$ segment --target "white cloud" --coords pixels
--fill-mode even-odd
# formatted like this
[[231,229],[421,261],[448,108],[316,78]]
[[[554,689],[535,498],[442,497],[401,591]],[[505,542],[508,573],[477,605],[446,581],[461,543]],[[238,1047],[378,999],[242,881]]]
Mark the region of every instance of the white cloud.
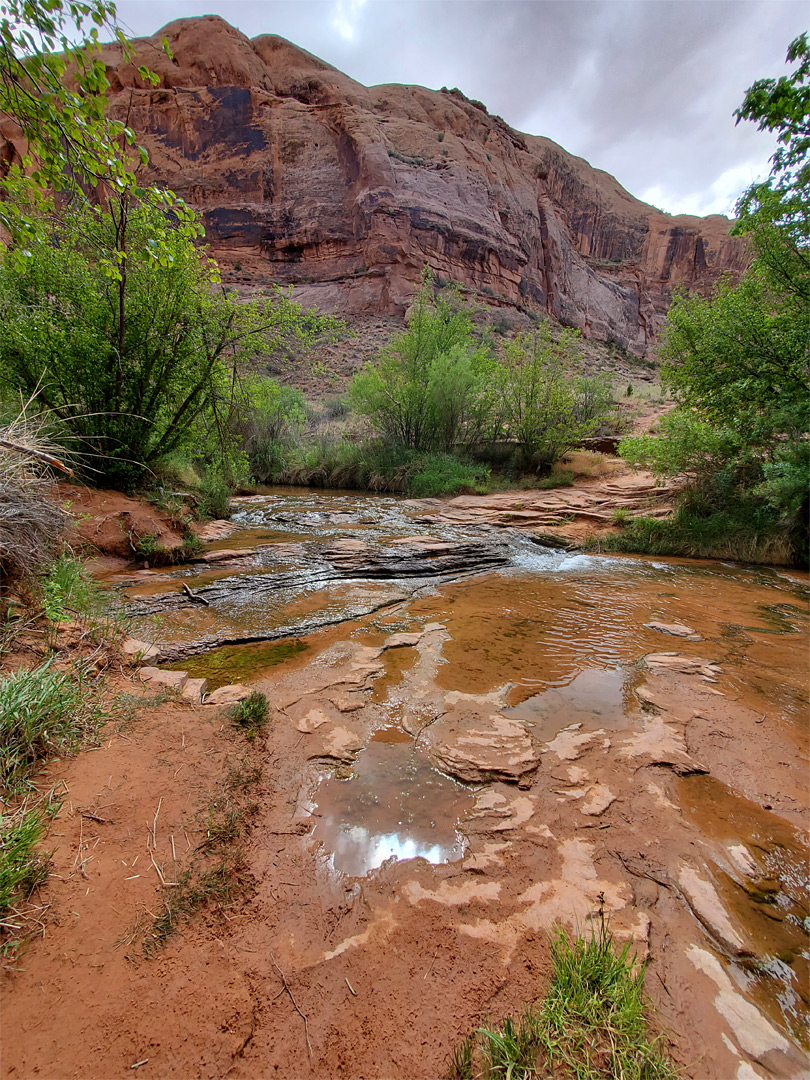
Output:
[[336,0],[334,12],[330,21],[334,28],[345,41],[351,42],[355,41],[360,13],[368,0]]

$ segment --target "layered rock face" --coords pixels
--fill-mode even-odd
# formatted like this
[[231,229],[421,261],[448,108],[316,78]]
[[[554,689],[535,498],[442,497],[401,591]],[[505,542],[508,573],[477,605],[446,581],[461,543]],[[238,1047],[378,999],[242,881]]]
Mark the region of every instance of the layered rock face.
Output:
[[[203,212],[208,239],[227,276],[251,285],[273,281],[300,286],[303,299],[330,311],[403,314],[425,267],[478,290],[488,302],[539,309],[595,339],[614,342],[642,354],[655,337],[675,285],[704,291],[725,271],[741,272],[748,258],[743,241],[729,236],[727,218],[670,217],[633,198],[612,178],[544,138],[522,135],[455,90],[431,91],[418,86],[386,85],[367,88],[276,35],[249,39],[216,16],[175,21],[153,38],[134,41],[135,56],[128,62],[116,45],[104,49],[116,115],[126,115],[150,153],[150,180],[166,184]],[[160,87],[144,86],[137,65],[146,64],[160,75]],[[172,45],[172,61],[160,50],[161,35]]]

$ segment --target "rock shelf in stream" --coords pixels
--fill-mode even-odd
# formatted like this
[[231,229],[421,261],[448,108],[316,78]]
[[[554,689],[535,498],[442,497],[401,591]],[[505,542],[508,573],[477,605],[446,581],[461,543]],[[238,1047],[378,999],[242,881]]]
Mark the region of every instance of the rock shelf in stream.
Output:
[[[321,588],[337,582],[349,580],[396,580],[446,578],[485,572],[508,565],[510,559],[508,546],[499,540],[439,541],[424,537],[409,537],[375,548],[360,540],[342,539],[325,546],[317,544],[283,545],[283,552],[279,552],[280,545],[269,545],[256,549],[249,554],[236,550],[231,557],[234,569],[244,570],[248,565],[254,570],[278,565],[279,556],[291,562],[296,556],[302,565],[291,570],[227,577],[194,590],[196,596],[212,605],[242,591],[258,594],[293,590],[300,587]],[[180,609],[190,602],[181,585],[177,590],[129,599],[130,614],[141,617]]]

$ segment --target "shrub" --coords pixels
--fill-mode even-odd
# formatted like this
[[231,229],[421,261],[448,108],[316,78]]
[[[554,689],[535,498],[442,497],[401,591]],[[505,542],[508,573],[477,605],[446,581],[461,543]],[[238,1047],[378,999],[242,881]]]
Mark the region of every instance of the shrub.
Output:
[[480,440],[491,420],[495,404],[494,372],[496,365],[488,351],[476,342],[473,323],[469,313],[461,308],[457,290],[445,289],[437,299],[432,296],[432,281],[427,273],[413,308],[407,330],[395,338],[372,364],[354,378],[350,391],[350,402],[359,414],[368,418],[376,435],[387,443],[421,451],[450,450],[458,445],[467,447]]
[[567,373],[582,357],[577,331],[565,330],[556,338],[548,324],[544,324],[530,334],[521,334],[507,347],[499,377],[501,417],[506,430],[519,444],[527,467],[543,468],[551,465],[597,427],[602,414],[606,383],[602,380],[580,379],[572,382]]
[[253,738],[267,725],[269,717],[269,704],[265,695],[258,691],[253,691],[250,695],[231,709],[229,715],[233,722],[244,731],[248,738]]

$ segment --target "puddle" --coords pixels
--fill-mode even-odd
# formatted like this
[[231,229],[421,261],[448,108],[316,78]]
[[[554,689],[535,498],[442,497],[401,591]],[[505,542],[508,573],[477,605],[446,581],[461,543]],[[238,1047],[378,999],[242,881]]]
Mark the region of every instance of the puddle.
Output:
[[436,771],[421,753],[413,751],[413,739],[396,726],[375,731],[368,747],[359,754],[350,780],[342,780],[332,775],[321,783],[314,797],[319,816],[312,835],[329,853],[334,869],[350,876],[364,876],[392,857],[398,861],[419,858],[435,864],[458,860],[464,855],[464,842],[457,825],[473,807],[473,796],[467,788]]
[[524,700],[519,704],[504,711],[504,715],[526,722],[535,728],[534,734],[543,741],[552,741],[559,732],[573,724],[580,724],[584,730],[596,730],[601,728],[620,729],[627,727],[628,721],[626,698],[626,674],[620,669],[588,669],[575,675],[567,685],[547,689]]
[[207,678],[209,692],[222,686],[246,681],[260,672],[290,660],[307,650],[308,644],[300,639],[286,639],[280,642],[249,645],[226,646],[188,659],[172,666],[176,669],[187,671],[191,678]]
[[751,860],[750,873],[713,866],[712,875],[725,904],[756,954],[734,965],[747,990],[765,1012],[785,1027],[806,1048],[810,1048],[810,871],[800,836],[784,821],[734,792],[712,776],[693,776],[679,781],[682,810],[704,833],[723,844],[728,851],[746,849],[744,857]]

